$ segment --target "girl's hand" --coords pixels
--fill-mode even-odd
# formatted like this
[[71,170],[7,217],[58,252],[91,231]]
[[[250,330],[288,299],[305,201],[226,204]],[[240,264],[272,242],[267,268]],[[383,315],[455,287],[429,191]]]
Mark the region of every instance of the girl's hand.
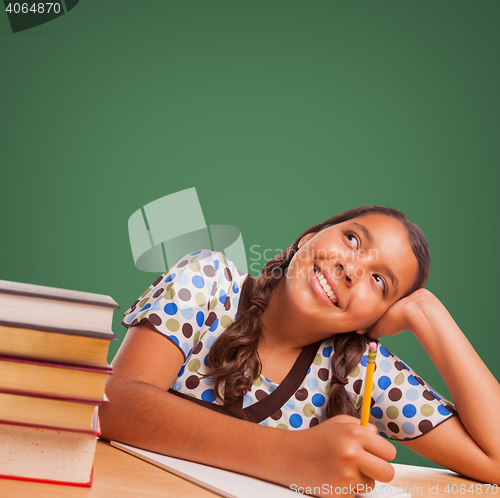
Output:
[[374,481],[388,482],[394,478],[394,469],[388,462],[396,457],[396,448],[389,442],[377,435],[377,428],[371,424],[365,429],[357,418],[345,415],[338,415],[310,429],[289,433],[295,439],[294,466],[290,488],[301,494],[308,492],[316,496],[340,496],[347,497],[354,496],[356,492],[363,493],[374,487]]
[[422,319],[423,315],[429,312],[440,308],[446,310],[440,301],[427,289],[421,288],[406,297],[399,300],[389,307],[385,314],[367,331],[367,336],[373,339],[377,339],[381,337],[395,335],[405,330],[412,331],[415,323]]

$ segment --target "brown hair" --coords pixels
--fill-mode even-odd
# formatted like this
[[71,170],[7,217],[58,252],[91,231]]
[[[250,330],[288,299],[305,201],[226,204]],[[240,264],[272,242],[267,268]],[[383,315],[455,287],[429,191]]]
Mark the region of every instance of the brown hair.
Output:
[[[208,365],[212,370],[206,375],[215,381],[214,390],[218,398],[228,404],[247,393],[255,380],[260,374],[262,365],[257,350],[262,334],[262,309],[255,302],[247,308],[239,311],[235,321],[226,329],[212,346],[208,355]],[[419,227],[408,220],[402,212],[393,208],[374,206],[364,206],[336,215],[321,223],[311,227],[302,233],[291,246],[284,250],[275,258],[267,262],[254,284],[250,298],[260,298],[268,301],[277,285],[286,272],[292,258],[297,251],[300,239],[309,233],[318,232],[332,226],[354,218],[374,213],[382,214],[397,219],[406,228],[411,246],[418,263],[418,272],[415,280],[405,296],[424,286],[429,274],[430,256],[427,240]],[[332,358],[332,373],[345,377],[360,362],[368,340],[364,335],[359,335],[355,331],[336,334],[333,339],[334,351]],[[326,413],[328,418],[341,414],[359,416],[358,410],[342,384],[333,383],[329,395]],[[219,390],[224,383],[222,396]]]

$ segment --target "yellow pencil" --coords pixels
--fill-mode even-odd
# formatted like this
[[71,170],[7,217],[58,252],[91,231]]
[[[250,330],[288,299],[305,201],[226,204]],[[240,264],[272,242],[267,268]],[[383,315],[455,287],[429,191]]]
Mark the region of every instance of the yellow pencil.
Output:
[[369,348],[367,364],[366,376],[363,395],[361,413],[361,423],[364,427],[368,426],[369,415],[371,406],[371,394],[373,382],[373,377],[375,366],[375,360],[377,349],[377,343],[373,342],[369,342]]

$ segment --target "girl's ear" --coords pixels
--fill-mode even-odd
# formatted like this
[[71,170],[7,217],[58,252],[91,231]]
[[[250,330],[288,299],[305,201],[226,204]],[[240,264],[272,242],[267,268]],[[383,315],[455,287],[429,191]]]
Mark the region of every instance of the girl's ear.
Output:
[[298,247],[299,249],[311,239],[317,232],[312,232],[307,234],[301,238],[298,244]]

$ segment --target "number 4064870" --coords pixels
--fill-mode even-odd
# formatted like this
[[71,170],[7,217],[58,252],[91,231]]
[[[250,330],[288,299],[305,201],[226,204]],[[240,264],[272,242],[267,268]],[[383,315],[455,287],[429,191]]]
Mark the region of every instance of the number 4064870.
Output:
[[60,13],[61,7],[60,3],[33,3],[9,3],[6,9],[7,12],[17,14],[21,13],[25,14],[30,13],[41,14],[54,12],[55,14]]

